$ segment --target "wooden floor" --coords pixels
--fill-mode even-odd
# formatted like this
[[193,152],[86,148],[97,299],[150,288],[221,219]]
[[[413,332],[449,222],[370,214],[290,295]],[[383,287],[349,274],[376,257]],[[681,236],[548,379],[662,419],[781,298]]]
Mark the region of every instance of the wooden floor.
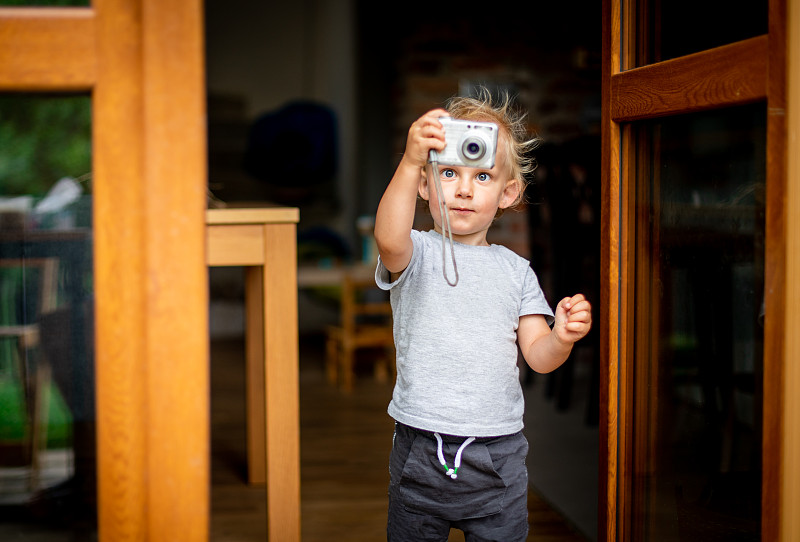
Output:
[[[385,412],[391,395],[391,385],[378,383],[368,377],[359,378],[354,393],[345,394],[330,386],[324,379],[320,345],[312,341],[304,341],[301,350],[300,400],[301,404],[301,505],[303,542],[371,542],[385,540],[388,473],[388,459],[391,447],[393,423]],[[211,341],[212,402],[211,429],[212,442],[211,541],[230,542],[263,541],[267,538],[264,489],[248,487],[244,482],[246,473],[244,414],[244,387],[243,344],[239,340]],[[531,491],[529,502],[530,542],[586,542],[584,538],[538,496]],[[450,541],[463,540],[461,532],[452,531]]]

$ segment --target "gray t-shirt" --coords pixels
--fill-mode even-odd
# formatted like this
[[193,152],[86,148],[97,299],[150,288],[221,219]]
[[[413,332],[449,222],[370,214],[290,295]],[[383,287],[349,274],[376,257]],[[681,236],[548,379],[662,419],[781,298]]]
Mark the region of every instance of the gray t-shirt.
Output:
[[[521,315],[542,314],[551,322],[553,313],[544,297],[535,274],[526,260],[503,246],[474,246],[454,243],[459,280],[455,288],[447,284],[442,272],[442,236],[434,231],[422,232],[412,231],[413,255],[407,268],[395,282],[391,282],[389,273],[379,259],[376,271],[377,286],[390,291],[394,322],[394,337],[397,353],[397,379],[388,411],[395,420],[416,428],[453,435],[483,437],[513,434],[523,428],[524,400],[518,375],[516,333]],[[449,241],[446,250],[448,277],[453,280]]]

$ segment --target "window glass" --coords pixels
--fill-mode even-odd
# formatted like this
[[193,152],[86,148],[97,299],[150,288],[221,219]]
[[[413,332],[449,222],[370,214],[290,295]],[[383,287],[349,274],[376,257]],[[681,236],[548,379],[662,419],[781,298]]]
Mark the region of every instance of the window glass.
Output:
[[707,0],[699,2],[690,0],[638,0],[637,5],[637,31],[639,47],[636,56],[636,66],[641,66],[694,53],[765,34],[768,32],[767,24],[768,4],[767,0],[757,0],[753,2],[732,4],[724,0]]
[[759,540],[760,527],[763,341],[766,105],[756,105],[637,123],[636,236],[635,338],[633,359],[632,456],[630,487],[633,505],[629,525],[633,540]]
[[91,102],[87,96],[48,96],[0,95],[0,512],[0,540],[74,540],[91,540],[96,528],[96,505],[93,322],[91,140]]

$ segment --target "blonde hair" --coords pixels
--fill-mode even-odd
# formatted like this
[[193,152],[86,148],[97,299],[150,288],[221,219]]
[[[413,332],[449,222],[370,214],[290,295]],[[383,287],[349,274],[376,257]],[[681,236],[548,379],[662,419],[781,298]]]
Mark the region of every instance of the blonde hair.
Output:
[[509,208],[517,206],[524,200],[524,192],[530,181],[527,177],[536,169],[536,164],[530,152],[538,146],[541,140],[537,137],[530,137],[524,121],[526,114],[513,104],[511,96],[505,91],[495,99],[486,87],[479,86],[475,97],[456,96],[449,99],[444,107],[453,118],[478,121],[489,121],[498,124],[500,131],[505,133],[506,137],[498,141],[505,141],[505,147],[510,178],[515,179],[520,183],[520,190],[517,198]]

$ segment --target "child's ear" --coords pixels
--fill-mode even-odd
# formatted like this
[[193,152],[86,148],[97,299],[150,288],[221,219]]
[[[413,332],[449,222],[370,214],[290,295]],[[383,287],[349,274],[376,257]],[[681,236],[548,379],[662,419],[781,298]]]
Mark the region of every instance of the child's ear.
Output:
[[519,198],[521,189],[521,184],[519,180],[515,179],[510,179],[507,183],[500,199],[499,208],[505,209],[515,204]]
[[421,174],[418,186],[418,192],[421,198],[427,201],[429,200],[429,186],[427,176],[423,170]]

